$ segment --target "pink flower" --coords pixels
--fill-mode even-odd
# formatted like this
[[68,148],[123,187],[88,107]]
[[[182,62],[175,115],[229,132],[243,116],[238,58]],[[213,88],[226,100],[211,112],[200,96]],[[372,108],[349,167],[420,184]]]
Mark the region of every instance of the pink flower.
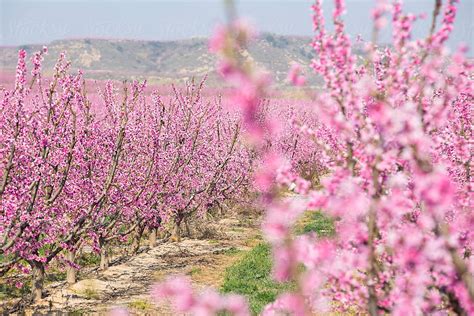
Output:
[[452,203],[454,196],[455,191],[452,183],[450,179],[445,175],[441,173],[431,173],[433,174],[426,175],[422,174],[418,175],[419,182],[418,185],[417,190],[419,193],[421,199],[425,202],[427,207],[431,209],[437,209],[447,207]]
[[296,86],[301,86],[305,85],[306,81],[306,79],[301,73],[301,67],[298,63],[293,63],[289,71],[287,76],[287,80],[292,84]]
[[189,279],[184,277],[176,277],[174,278],[170,278],[161,284],[158,284],[153,287],[151,294],[154,299],[159,302],[166,298],[171,300],[171,301],[178,311],[182,312],[186,312],[191,310],[195,303],[193,295],[193,291],[190,285]]
[[250,316],[246,300],[242,297],[235,295],[221,295],[216,291],[209,289],[199,294],[194,293],[190,284],[190,280],[184,277],[170,278],[163,283],[155,285],[152,294],[153,298],[159,302],[164,298],[169,299],[173,304],[175,308],[178,312],[189,313],[198,316],[208,316],[215,315],[222,311],[227,311],[236,316]]
[[250,315],[247,301],[244,297],[237,295],[228,295],[226,298],[225,306],[226,310],[236,316],[248,316]]
[[268,316],[279,315],[288,313],[295,316],[303,316],[307,314],[305,307],[306,305],[303,298],[301,296],[294,294],[284,294],[278,297],[276,301],[266,306],[262,314],[264,316]]
[[285,247],[286,246],[282,246],[274,250],[273,258],[274,258],[273,262],[274,266],[273,269],[273,273],[274,277],[277,281],[282,282],[288,281],[291,275],[292,264],[291,261],[292,254],[292,250],[289,246]]
[[228,35],[226,27],[222,25],[218,25],[215,29],[209,41],[209,48],[210,52],[215,53],[216,53],[224,49]]
[[130,314],[127,309],[120,307],[116,307],[112,309],[111,309],[109,313],[110,316],[126,316],[130,315]]
[[26,51],[22,49],[23,50],[19,50],[18,55],[18,62],[16,70],[16,74],[15,87],[16,90],[20,90],[24,89],[26,82],[26,73],[27,73],[25,60],[26,58]]

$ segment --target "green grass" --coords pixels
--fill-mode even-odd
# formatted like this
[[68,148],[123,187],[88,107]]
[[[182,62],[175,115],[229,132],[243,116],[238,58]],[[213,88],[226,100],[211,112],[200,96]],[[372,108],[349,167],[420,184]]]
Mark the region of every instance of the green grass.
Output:
[[138,310],[143,311],[150,310],[153,306],[151,303],[145,300],[138,299],[140,300],[133,301],[128,304],[129,307]]
[[318,211],[312,211],[306,213],[300,224],[296,226],[295,233],[298,234],[303,234],[311,232],[315,232],[319,237],[329,237],[333,236],[335,232],[334,227],[334,220],[328,217],[322,213]]
[[82,293],[86,299],[91,300],[93,299],[96,300],[100,298],[99,295],[96,290],[88,288],[86,288]]
[[261,243],[255,247],[250,251],[241,259],[232,266],[227,269],[223,284],[221,288],[222,292],[227,293],[229,292],[241,294],[247,297],[253,314],[258,314],[265,305],[273,301],[281,293],[292,288],[294,285],[286,283],[278,283],[273,280],[271,274],[272,267],[271,250],[268,244]]
[[222,251],[222,254],[230,256],[233,256],[238,254],[242,251],[232,246],[228,249]]
[[246,230],[244,229],[239,227],[235,227],[231,229],[233,232],[243,232]]
[[[294,288],[295,283],[281,283],[275,282],[272,278],[272,265],[271,250],[268,244],[261,242],[246,254],[238,261],[233,265],[227,269],[221,291],[225,293],[236,293],[246,296],[249,302],[252,314],[256,315],[261,312],[264,306],[273,301],[280,294]],[[319,237],[329,237],[334,235],[334,221],[320,212],[311,211],[306,213],[300,222],[295,227],[294,233],[298,235],[311,232],[315,232]]]
[[191,275],[195,275],[198,274],[202,272],[202,269],[199,267],[195,267],[191,268],[191,270],[187,272],[187,274],[193,276]]

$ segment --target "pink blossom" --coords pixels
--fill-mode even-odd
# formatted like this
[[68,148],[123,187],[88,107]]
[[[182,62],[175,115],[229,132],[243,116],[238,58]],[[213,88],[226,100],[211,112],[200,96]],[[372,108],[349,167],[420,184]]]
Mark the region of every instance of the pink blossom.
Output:
[[293,63],[288,73],[287,80],[292,84],[296,86],[303,86],[306,82],[305,76],[301,75],[301,67],[299,64],[295,63]]
[[112,309],[111,309],[109,313],[109,315],[114,316],[126,316],[130,315],[130,314],[127,309],[120,307],[116,307]]

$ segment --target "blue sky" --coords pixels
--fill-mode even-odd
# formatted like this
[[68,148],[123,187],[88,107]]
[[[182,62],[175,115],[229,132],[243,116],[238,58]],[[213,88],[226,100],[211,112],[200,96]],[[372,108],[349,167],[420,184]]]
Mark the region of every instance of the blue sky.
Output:
[[[36,43],[47,43],[53,40],[72,38],[116,38],[158,40],[169,40],[208,36],[216,23],[224,20],[222,1],[216,0],[91,0],[0,0],[0,45],[16,45]],[[252,20],[259,30],[292,35],[311,35],[312,31],[310,6],[313,1],[303,0],[282,0],[278,1],[262,0],[242,0],[237,2],[239,15],[247,17]],[[345,18],[349,32],[354,36],[360,34],[367,39],[371,31],[370,11],[374,3],[374,0],[347,0],[348,13]],[[474,0],[461,0],[456,28],[450,43],[453,48],[463,42],[474,48]],[[425,12],[430,16],[434,0],[405,0],[405,7],[407,11],[418,13]],[[417,24],[414,35],[418,37],[426,34],[428,20]],[[332,0],[325,0],[324,4],[329,18],[332,6]],[[391,30],[387,30],[382,36],[382,41],[387,39]]]

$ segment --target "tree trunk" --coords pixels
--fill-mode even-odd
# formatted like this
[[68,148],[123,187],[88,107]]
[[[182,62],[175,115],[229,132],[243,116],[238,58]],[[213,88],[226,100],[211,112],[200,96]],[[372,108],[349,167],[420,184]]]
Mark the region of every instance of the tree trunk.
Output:
[[156,246],[157,236],[157,228],[150,228],[149,241],[149,247],[152,248]]
[[106,270],[109,266],[109,261],[108,246],[106,241],[105,238],[101,237],[99,237],[100,255],[100,270]]
[[184,220],[184,222],[186,234],[187,237],[189,238],[193,237],[191,235],[191,232],[188,221],[188,217],[185,217]]
[[39,302],[42,298],[42,294],[44,286],[45,275],[45,271],[44,264],[41,262],[33,261],[31,265],[32,265],[33,269],[33,277],[32,298],[34,303],[35,303]]
[[[67,283],[71,285],[72,284],[76,283],[77,279],[77,273],[76,269],[72,266],[68,265],[66,269],[67,276],[66,277]],[[66,258],[66,259],[72,263],[74,263],[76,255],[75,251],[67,251]]]
[[177,216],[175,220],[175,224],[170,238],[172,242],[180,242],[181,240],[180,227],[181,221],[182,223],[182,218],[181,216]]
[[133,235],[133,239],[131,249],[132,254],[137,254],[139,250],[140,246],[141,238],[143,234],[145,226],[136,225],[138,226],[136,227]]
[[174,225],[173,230],[171,236],[171,241],[174,242],[180,242],[181,239],[180,234],[180,225],[177,223],[175,223],[175,227]]

